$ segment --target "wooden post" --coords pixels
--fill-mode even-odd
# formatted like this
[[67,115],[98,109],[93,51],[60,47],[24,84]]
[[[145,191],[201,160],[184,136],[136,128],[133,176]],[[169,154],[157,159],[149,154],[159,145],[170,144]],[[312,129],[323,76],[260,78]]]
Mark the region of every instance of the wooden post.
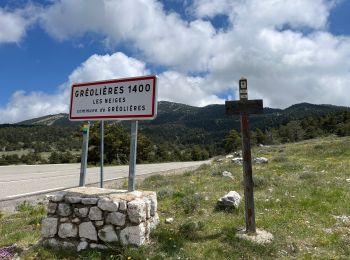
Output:
[[242,148],[243,166],[244,189],[245,207],[246,233],[256,233],[255,212],[254,200],[253,187],[252,168],[251,155],[250,136],[249,127],[249,114],[258,114],[263,112],[263,104],[262,100],[248,100],[247,80],[243,78],[239,81],[239,87],[240,101],[225,101],[226,114],[233,115],[240,115],[241,123]]

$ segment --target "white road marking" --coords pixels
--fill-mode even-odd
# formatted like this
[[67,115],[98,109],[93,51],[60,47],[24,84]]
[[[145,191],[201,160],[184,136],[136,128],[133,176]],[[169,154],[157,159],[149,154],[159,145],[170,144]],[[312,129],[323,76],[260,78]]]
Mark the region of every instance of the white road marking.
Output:
[[6,198],[12,198],[25,196],[29,195],[33,195],[37,194],[42,193],[53,191],[65,189],[64,187],[60,187],[56,188],[43,190],[32,192],[27,193],[19,194],[14,195],[6,196]]
[[[78,174],[71,174],[67,175],[55,176],[47,177],[35,178],[35,180],[36,180],[45,179],[49,179],[62,178],[70,176],[78,176]],[[4,181],[0,181],[0,184],[5,183],[23,182],[32,181],[34,180],[32,177],[31,179],[22,179],[16,180]]]

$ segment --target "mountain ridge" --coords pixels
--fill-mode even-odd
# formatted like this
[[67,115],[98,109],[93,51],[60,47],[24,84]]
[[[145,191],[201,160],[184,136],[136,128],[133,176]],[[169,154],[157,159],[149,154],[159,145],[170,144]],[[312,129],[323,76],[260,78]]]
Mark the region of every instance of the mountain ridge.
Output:
[[[197,107],[179,103],[167,101],[160,101],[158,104],[158,116],[153,120],[159,123],[164,122],[165,119],[170,117],[173,122],[185,120],[189,119],[194,116],[206,117],[213,116],[221,118],[225,116],[226,118],[224,105],[218,104],[212,104],[202,107]],[[284,109],[276,108],[264,107],[264,115],[271,114],[276,114],[276,117],[282,113],[294,114],[302,112],[312,112],[313,115],[320,115],[337,110],[349,110],[349,107],[326,104],[313,104],[305,102],[302,103],[294,104]],[[16,125],[79,125],[83,123],[79,121],[69,121],[67,113],[61,113],[57,114],[52,114],[26,120],[14,124]]]

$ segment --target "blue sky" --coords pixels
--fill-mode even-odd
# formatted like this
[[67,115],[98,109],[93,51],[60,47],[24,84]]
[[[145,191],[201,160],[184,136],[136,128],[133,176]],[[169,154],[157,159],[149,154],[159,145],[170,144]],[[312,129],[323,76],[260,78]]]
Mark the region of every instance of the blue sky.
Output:
[[195,0],[189,1],[170,0],[166,1],[144,0],[129,1],[125,0],[62,1],[14,1],[6,0],[0,2],[0,123],[18,121],[51,113],[67,112],[68,90],[72,82],[79,81],[101,80],[105,77],[124,77],[139,74],[158,74],[160,79],[160,99],[200,106],[212,103],[221,103],[228,98],[234,98],[238,79],[242,76],[248,76],[251,98],[263,98],[266,105],[273,107],[286,107],[297,102],[325,103],[350,106],[350,100],[344,97],[350,82],[350,1],[317,0],[313,1],[289,0],[274,1],[268,0],[224,1]]

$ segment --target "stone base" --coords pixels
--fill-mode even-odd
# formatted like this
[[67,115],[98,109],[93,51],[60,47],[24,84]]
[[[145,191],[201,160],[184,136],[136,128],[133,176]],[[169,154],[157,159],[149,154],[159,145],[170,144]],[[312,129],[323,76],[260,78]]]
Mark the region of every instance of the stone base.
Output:
[[91,187],[80,187],[58,192],[52,195],[48,195],[48,216],[42,220],[42,235],[43,243],[55,248],[75,248],[79,251],[89,248],[96,248],[103,249],[107,248],[105,243],[119,242],[123,245],[131,245],[140,246],[148,242],[150,233],[156,227],[159,222],[159,218],[157,212],[157,200],[155,192],[147,191],[139,191],[129,192],[125,190],[116,190]]
[[236,233],[236,237],[246,240],[251,241],[251,242],[263,245],[264,244],[268,244],[272,242],[273,240],[273,236],[272,234],[268,232],[263,230],[257,229],[255,234],[247,234],[245,228],[244,230],[240,230]]

